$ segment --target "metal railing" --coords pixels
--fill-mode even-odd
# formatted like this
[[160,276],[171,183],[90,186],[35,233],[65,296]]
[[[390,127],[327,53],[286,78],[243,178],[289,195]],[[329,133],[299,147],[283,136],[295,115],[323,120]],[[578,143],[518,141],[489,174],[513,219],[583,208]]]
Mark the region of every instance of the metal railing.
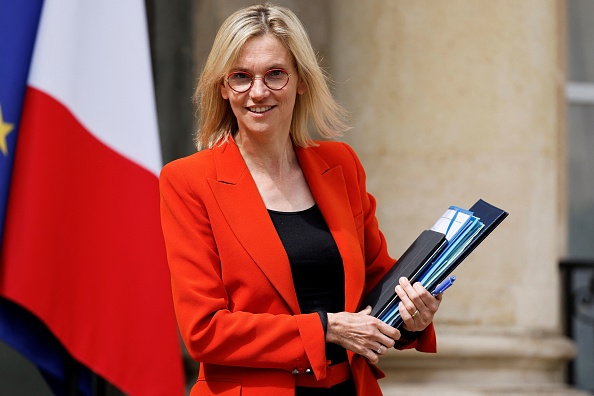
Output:
[[566,335],[576,343],[577,354],[574,360],[570,361],[568,365],[568,382],[577,388],[587,391],[594,392],[594,260],[564,260],[560,263],[563,285],[563,303]]

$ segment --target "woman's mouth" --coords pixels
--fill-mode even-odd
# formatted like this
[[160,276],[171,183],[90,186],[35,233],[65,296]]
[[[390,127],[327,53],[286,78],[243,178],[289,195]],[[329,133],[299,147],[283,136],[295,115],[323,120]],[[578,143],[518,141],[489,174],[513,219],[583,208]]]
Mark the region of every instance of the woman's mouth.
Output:
[[272,106],[254,106],[246,108],[249,109],[247,110],[253,113],[258,113],[258,114],[267,112],[268,111],[274,107]]

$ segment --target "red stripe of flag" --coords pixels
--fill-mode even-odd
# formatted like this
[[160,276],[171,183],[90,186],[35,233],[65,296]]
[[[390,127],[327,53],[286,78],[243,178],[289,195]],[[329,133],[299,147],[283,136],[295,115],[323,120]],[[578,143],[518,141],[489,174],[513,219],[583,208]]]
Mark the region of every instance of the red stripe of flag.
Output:
[[128,394],[137,395],[180,395],[184,393],[182,363],[171,299],[169,277],[159,219],[159,197],[157,176],[115,152],[90,134],[68,109],[45,93],[29,87],[26,96],[11,186],[0,271],[0,294],[28,309],[44,322],[75,358]]

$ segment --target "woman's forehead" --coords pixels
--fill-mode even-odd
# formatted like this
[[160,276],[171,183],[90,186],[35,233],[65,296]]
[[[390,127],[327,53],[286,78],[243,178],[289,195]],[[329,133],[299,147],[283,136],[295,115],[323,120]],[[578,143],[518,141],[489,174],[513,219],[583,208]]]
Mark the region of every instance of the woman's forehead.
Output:
[[239,69],[252,70],[261,68],[282,67],[287,68],[293,64],[293,58],[291,53],[279,39],[273,35],[269,34],[249,38],[242,47],[236,60],[233,65],[233,69]]

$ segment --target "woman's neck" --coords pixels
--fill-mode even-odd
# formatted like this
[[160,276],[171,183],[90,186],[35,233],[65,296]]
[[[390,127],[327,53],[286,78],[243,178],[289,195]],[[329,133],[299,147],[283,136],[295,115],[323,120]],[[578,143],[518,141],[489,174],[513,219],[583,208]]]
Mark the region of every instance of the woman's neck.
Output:
[[269,209],[286,212],[304,210],[311,207],[315,202],[299,163],[289,133],[281,139],[269,139],[264,141],[261,136],[248,135],[248,137],[238,132],[235,137],[236,142],[265,205]]
[[251,173],[252,172],[264,173],[271,177],[281,177],[287,173],[297,165],[297,159],[290,136],[289,134],[283,139],[268,139],[257,140],[253,138],[248,138],[239,131],[235,137],[236,143]]

